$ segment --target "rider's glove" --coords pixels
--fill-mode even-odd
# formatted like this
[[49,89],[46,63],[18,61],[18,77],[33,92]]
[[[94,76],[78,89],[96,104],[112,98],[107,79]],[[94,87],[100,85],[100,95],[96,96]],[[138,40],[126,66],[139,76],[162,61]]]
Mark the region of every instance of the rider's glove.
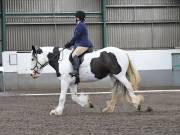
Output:
[[64,47],[67,48],[69,48],[73,45],[69,42],[67,42]]

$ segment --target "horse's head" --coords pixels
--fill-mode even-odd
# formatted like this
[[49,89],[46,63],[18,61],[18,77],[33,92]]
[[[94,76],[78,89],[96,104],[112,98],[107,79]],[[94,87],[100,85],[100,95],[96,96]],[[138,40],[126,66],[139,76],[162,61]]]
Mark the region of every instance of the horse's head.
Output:
[[32,78],[36,79],[37,78],[39,77],[42,71],[43,67],[45,67],[48,63],[46,59],[45,54],[44,54],[42,49],[41,48],[37,48],[36,50],[35,46],[32,46],[32,48],[31,55],[32,53],[31,62],[31,68],[32,72],[31,74]]

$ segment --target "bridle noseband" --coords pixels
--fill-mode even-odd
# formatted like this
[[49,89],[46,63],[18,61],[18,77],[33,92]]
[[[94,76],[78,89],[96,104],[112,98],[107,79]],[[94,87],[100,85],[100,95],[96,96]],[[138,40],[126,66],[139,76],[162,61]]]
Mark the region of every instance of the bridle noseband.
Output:
[[[47,62],[44,64],[42,64],[38,61],[37,54],[33,54],[36,61],[36,63],[34,67],[34,68],[31,69],[31,71],[32,69],[35,74],[40,74],[39,71],[40,70],[47,65],[48,65],[49,62]],[[38,68],[38,63],[40,66],[40,68]]]

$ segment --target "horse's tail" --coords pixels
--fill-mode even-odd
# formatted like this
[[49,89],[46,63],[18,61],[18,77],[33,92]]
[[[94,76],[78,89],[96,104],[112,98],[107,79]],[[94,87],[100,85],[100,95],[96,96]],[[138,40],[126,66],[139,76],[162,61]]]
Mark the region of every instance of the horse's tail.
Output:
[[129,65],[127,71],[128,76],[133,88],[135,89],[133,90],[137,90],[139,86],[140,80],[141,80],[140,77],[139,73],[135,68],[128,54],[127,54],[129,61]]

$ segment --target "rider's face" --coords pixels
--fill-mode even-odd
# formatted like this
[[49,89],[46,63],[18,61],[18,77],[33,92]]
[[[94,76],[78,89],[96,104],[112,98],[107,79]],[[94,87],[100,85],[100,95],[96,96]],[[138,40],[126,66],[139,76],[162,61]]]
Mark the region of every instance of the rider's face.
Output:
[[80,22],[80,20],[77,16],[76,18],[76,22],[77,24],[79,20]]

